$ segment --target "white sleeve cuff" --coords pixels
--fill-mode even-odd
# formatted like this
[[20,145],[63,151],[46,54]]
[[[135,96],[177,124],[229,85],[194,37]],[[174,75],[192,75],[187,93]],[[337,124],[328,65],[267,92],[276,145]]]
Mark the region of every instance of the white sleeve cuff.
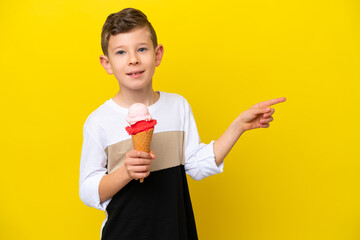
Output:
[[95,175],[87,178],[86,178],[84,182],[80,185],[80,197],[84,204],[90,207],[93,207],[97,209],[105,211],[107,206],[109,203],[111,199],[108,200],[101,203],[100,201],[99,190],[99,185],[101,180],[104,175],[105,174],[99,173]]
[[215,156],[213,146],[214,141],[212,141],[208,144],[200,144],[198,150],[191,155],[187,161],[185,161],[185,167],[186,173],[190,175],[194,180],[200,180],[206,177],[223,172],[224,163],[221,163],[218,167],[215,161]]

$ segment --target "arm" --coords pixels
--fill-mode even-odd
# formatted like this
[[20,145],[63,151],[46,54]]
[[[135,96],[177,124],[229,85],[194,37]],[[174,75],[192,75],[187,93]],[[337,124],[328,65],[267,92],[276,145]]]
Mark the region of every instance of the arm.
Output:
[[185,112],[184,130],[185,134],[185,145],[184,149],[185,157],[185,170],[188,175],[195,180],[200,180],[212,175],[220,173],[223,171],[223,164],[217,165],[215,161],[214,149],[213,145],[214,141],[208,144],[201,143],[194,117],[192,113],[190,105],[187,102]]
[[79,194],[81,199],[87,206],[95,208],[101,210],[105,210],[107,206],[107,202],[104,203],[100,202],[98,189],[101,179],[106,175],[107,169],[106,167],[107,163],[107,156],[105,152],[102,144],[97,139],[87,128],[87,121],[84,126],[83,137],[83,143],[81,155],[80,168],[79,190]]
[[129,151],[125,156],[124,165],[112,173],[107,175],[107,155],[105,154],[104,147],[98,139],[102,138],[97,137],[88,130],[85,123],[83,135],[84,137],[81,156],[80,169],[79,194],[82,201],[88,206],[96,208],[96,209],[105,210],[109,202],[108,200],[133,179],[144,178],[150,174],[150,167],[151,159],[155,158],[153,152],[148,153],[137,151]]
[[231,124],[227,130],[215,141],[213,145],[215,157],[216,165],[219,166],[235,144],[240,137],[245,131],[242,127],[241,123],[237,117]]
[[273,121],[272,113],[273,114],[275,110],[269,106],[286,101],[286,98],[279,98],[270,100],[256,104],[247,110],[242,113],[233,121],[229,127],[214,143],[214,151],[216,164],[219,166],[230,151],[234,145],[243,133],[248,130],[258,128],[265,128],[269,127],[269,122]]
[[103,202],[111,198],[120,190],[127,184],[131,181],[131,179],[127,173],[126,168],[124,165],[118,169],[110,174],[104,175],[101,180],[99,186],[99,190],[100,202]]

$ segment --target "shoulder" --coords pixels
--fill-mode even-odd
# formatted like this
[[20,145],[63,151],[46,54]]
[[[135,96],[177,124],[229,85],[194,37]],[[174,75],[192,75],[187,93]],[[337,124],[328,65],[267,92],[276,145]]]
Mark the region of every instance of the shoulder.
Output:
[[167,102],[169,104],[176,104],[180,106],[186,107],[190,105],[189,104],[187,100],[182,96],[179,94],[173,93],[161,92],[161,93],[163,96],[165,101],[163,102]]
[[110,118],[108,117],[114,113],[109,105],[109,100],[108,100],[101,105],[88,116],[85,122],[84,127],[84,128],[91,129],[97,128],[103,124],[103,122]]
[[183,120],[188,118],[189,114],[191,114],[191,108],[187,100],[182,96],[178,94],[174,93],[169,93],[161,92],[163,98],[161,102],[161,107],[159,111],[163,117],[174,119],[174,118],[178,119]]

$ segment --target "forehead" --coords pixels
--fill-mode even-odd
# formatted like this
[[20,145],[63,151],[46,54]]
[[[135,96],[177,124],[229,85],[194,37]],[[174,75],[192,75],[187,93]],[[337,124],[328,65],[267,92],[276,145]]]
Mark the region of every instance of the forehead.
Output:
[[150,32],[147,26],[143,26],[145,27],[139,27],[132,30],[128,32],[116,34],[117,35],[112,35],[110,36],[108,45],[110,50],[120,46],[125,47],[129,47],[137,45],[141,43],[146,43],[150,45],[152,44],[152,41],[150,36]]

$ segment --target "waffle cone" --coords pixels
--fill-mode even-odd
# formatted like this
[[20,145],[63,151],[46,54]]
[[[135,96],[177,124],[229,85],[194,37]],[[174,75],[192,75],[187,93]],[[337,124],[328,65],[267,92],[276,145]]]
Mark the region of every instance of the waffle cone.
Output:
[[150,146],[154,129],[155,128],[151,128],[150,130],[143,132],[137,133],[136,135],[132,135],[132,141],[134,149],[135,150],[141,151],[149,153],[150,151]]
[[[150,130],[138,133],[136,135],[132,135],[132,141],[134,150],[142,151],[145,152],[149,153],[150,151],[150,146],[153,134],[154,128],[151,128]],[[144,180],[142,177],[140,180],[140,182],[141,184]]]

